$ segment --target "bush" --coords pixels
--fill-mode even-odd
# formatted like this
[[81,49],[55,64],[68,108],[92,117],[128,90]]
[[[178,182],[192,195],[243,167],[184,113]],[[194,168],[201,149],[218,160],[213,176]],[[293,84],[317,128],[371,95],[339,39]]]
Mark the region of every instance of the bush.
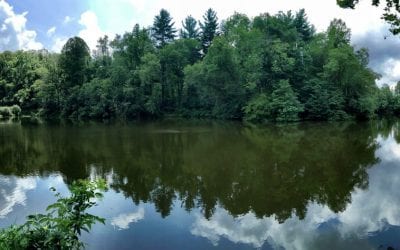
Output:
[[244,107],[244,111],[245,115],[244,119],[249,122],[264,122],[268,121],[271,117],[271,108],[270,99],[267,95],[263,94],[260,94],[249,101],[247,105]]
[[12,114],[9,107],[0,107],[0,117],[4,118],[8,118],[12,116]]
[[9,109],[11,112],[13,116],[18,117],[19,117],[21,113],[21,109],[18,105],[14,105],[10,108]]
[[[79,240],[82,230],[88,232],[93,224],[100,222],[104,224],[104,219],[85,212],[88,209],[96,205],[95,198],[101,198],[103,194],[98,191],[104,191],[106,186],[104,180],[94,182],[84,181],[74,182],[70,188],[71,193],[70,197],[63,197],[58,193],[54,194],[58,198],[57,202],[47,207],[48,214],[29,215],[25,224],[4,229],[0,231],[0,249],[80,249],[84,248],[83,243]],[[52,187],[51,191],[56,191]]]

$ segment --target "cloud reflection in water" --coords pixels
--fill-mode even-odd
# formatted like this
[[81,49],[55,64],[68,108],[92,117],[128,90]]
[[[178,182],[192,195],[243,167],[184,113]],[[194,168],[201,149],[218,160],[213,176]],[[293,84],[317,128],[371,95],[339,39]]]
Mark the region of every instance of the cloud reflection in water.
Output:
[[334,249],[344,248],[349,249],[376,249],[376,246],[371,246],[366,240],[370,234],[377,234],[392,226],[400,226],[400,198],[399,194],[400,186],[400,146],[392,136],[388,138],[377,137],[377,142],[382,146],[375,152],[381,162],[369,170],[369,186],[367,190],[357,189],[352,193],[352,200],[343,212],[336,214],[329,209],[327,205],[322,205],[312,202],[308,205],[307,214],[303,221],[294,215],[283,223],[279,223],[274,217],[257,218],[253,212],[235,217],[222,207],[217,207],[215,214],[208,220],[198,213],[190,233],[194,235],[206,238],[214,245],[218,245],[221,238],[225,238],[235,243],[249,244],[256,248],[261,248],[266,242],[274,248],[297,249],[318,249],[328,244]]
[[25,206],[27,197],[26,194],[27,191],[35,189],[37,184],[35,177],[20,178],[0,176],[0,219],[4,218],[11,213],[16,205],[20,205]]
[[145,214],[144,208],[140,207],[137,212],[124,214],[121,214],[111,219],[111,225],[118,228],[120,230],[124,230],[129,228],[129,224],[138,222],[139,221],[143,219]]

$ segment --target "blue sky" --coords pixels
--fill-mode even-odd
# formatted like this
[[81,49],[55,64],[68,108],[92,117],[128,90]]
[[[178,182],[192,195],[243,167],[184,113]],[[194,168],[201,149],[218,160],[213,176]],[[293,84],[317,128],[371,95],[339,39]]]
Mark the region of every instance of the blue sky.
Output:
[[97,39],[106,34],[112,38],[116,34],[121,34],[132,29],[137,22],[142,26],[151,26],[154,17],[161,8],[166,8],[171,14],[178,29],[182,20],[189,14],[200,20],[206,9],[210,7],[217,11],[220,20],[225,19],[236,11],[252,16],[267,12],[274,14],[279,11],[294,10],[305,8],[310,20],[316,27],[318,31],[324,31],[334,17],[343,19],[352,30],[353,38],[352,43],[359,47],[369,47],[371,58],[370,66],[383,76],[381,82],[386,82],[392,84],[400,80],[400,37],[389,36],[387,25],[380,19],[381,9],[372,7],[369,0],[362,1],[356,10],[343,10],[336,6],[336,0],[233,0],[227,1],[205,0],[69,0],[0,0],[0,50],[35,49],[45,48],[52,51],[59,52],[69,37],[76,36],[82,37],[93,50]]
[[37,40],[44,44],[47,48],[53,46],[53,40],[46,32],[53,27],[56,27],[54,35],[67,36],[71,36],[76,35],[80,28],[77,22],[71,22],[69,23],[65,22],[65,17],[69,16],[73,20],[79,20],[81,13],[89,9],[88,4],[81,0],[65,0],[61,1],[55,0],[14,0],[10,1],[6,1],[13,7],[15,13],[22,14],[20,13],[28,12],[26,15],[27,20],[26,27],[29,30],[34,30],[37,34]]

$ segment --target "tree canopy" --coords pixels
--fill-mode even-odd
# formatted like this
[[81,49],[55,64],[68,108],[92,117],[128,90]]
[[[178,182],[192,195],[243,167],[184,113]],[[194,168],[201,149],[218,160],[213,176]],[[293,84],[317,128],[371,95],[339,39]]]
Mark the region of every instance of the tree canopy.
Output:
[[153,33],[153,37],[155,40],[158,47],[162,47],[174,40],[175,36],[176,30],[173,26],[174,26],[174,22],[172,22],[172,18],[167,10],[163,9],[161,9],[159,15],[157,15],[154,19],[153,28],[152,26]]
[[310,23],[304,10],[283,12],[272,15],[264,13],[252,18],[238,12],[219,23],[216,12],[211,9],[207,10],[199,27],[196,20],[189,15],[184,21],[178,39],[172,18],[167,10],[162,9],[154,19],[154,26],[146,28],[135,25],[132,30],[110,40],[107,36],[99,38],[97,48],[91,55],[85,41],[78,37],[70,38],[59,55],[45,51],[0,52],[0,106],[10,107],[16,104],[22,108],[22,112],[51,117],[82,119],[139,119],[158,118],[168,114],[192,118],[238,119],[253,122],[289,122],[301,120],[324,120],[369,119],[379,115],[400,115],[400,92],[387,87],[378,88],[375,81],[379,76],[368,67],[368,50],[364,48],[357,49],[350,44],[351,31],[342,20],[334,18],[325,32],[316,33],[314,26]]

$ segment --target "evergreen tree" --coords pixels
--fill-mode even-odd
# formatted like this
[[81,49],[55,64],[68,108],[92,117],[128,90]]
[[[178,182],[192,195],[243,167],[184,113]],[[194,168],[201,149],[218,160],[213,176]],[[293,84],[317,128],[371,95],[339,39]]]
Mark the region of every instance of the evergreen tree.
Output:
[[302,9],[297,12],[294,20],[294,24],[300,36],[303,41],[309,41],[313,36],[315,32],[315,30],[314,26],[309,23],[308,20],[307,16],[304,9]]
[[188,16],[182,24],[183,29],[181,29],[180,33],[180,37],[184,39],[198,39],[199,37],[199,29],[197,26],[197,22],[192,16]]
[[206,11],[205,15],[203,15],[204,23],[200,23],[201,31],[201,40],[202,44],[203,54],[206,54],[214,38],[218,33],[217,32],[218,26],[218,22],[217,13],[211,8]]
[[153,27],[152,29],[153,33],[153,37],[156,41],[157,47],[161,48],[165,46],[167,44],[174,40],[175,36],[176,30],[173,26],[174,26],[174,22],[172,22],[172,18],[167,10],[163,9],[161,9],[159,15],[157,15],[154,19]]

